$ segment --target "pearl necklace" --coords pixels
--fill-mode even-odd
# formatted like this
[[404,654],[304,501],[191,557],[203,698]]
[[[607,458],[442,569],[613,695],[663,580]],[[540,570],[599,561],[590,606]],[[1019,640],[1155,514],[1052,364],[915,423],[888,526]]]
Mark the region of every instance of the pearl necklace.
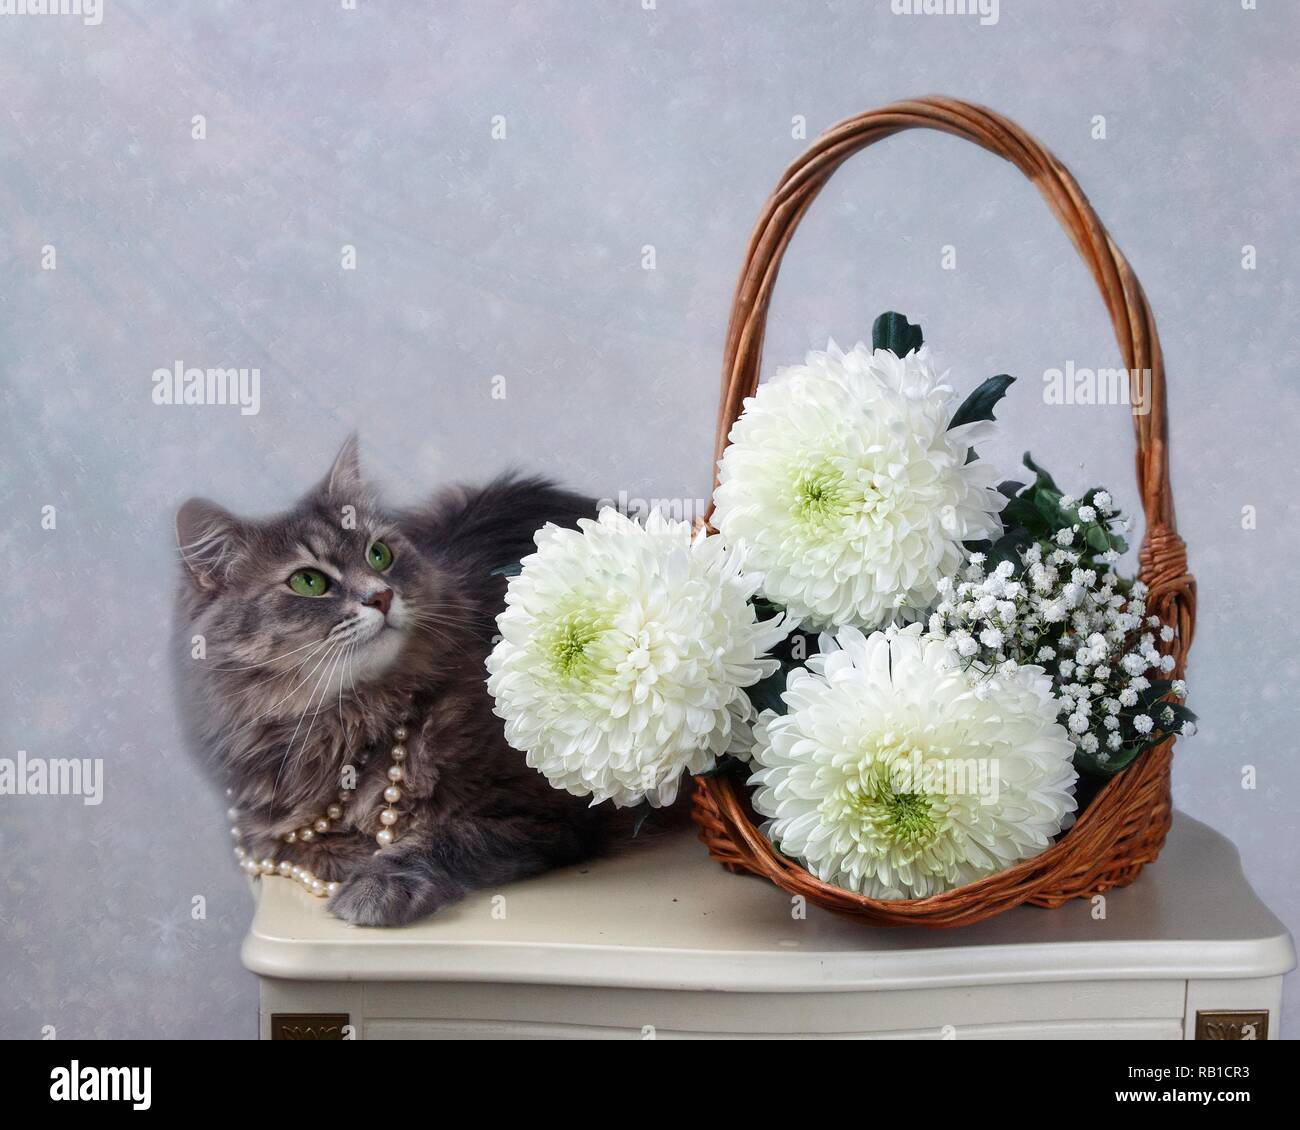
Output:
[[[403,715],[393,733],[394,743],[389,751],[393,763],[387,771],[388,785],[383,792],[385,804],[379,815],[381,827],[375,837],[382,850],[391,846],[397,839],[396,828],[400,815],[396,807],[403,797],[401,785],[405,778],[404,762],[409,754],[406,745],[409,735],[407,724],[410,720],[409,713]],[[234,852],[242,870],[251,877],[278,875],[296,880],[310,893],[318,897],[331,897],[341,888],[338,881],[325,882],[317,877],[307,868],[285,859],[279,861],[269,856],[257,861],[240,843],[242,835],[237,827],[232,826],[231,833],[235,843]],[[317,836],[336,831],[345,806],[351,800],[351,790],[343,789],[338,794],[336,803],[330,803],[322,814],[296,830],[286,833],[280,838],[287,844],[314,842]],[[232,821],[238,819],[238,810],[232,807],[227,814]],[[364,768],[367,759],[364,755],[358,759],[359,768]]]

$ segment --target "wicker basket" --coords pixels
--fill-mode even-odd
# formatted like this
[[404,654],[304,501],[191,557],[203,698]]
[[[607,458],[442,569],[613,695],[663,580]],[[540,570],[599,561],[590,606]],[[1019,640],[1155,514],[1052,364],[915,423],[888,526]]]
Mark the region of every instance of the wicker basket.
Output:
[[[1127,369],[1151,371],[1150,414],[1133,417],[1137,436],[1136,470],[1147,525],[1140,553],[1140,576],[1149,586],[1148,608],[1176,631],[1166,650],[1176,658],[1175,677],[1181,676],[1194,627],[1195,583],[1187,571],[1185,546],[1176,531],[1168,462],[1164,372],[1155,323],[1141,286],[1069,172],[1034,139],[1010,121],[982,107],[948,98],[929,97],[898,103],[845,120],[822,135],[786,170],[762,211],[749,243],[734,298],[726,341],[715,456],[720,459],[744,401],[757,388],[768,305],[784,251],[804,214],[834,171],[856,152],[895,133],[914,128],[934,129],[966,139],[1012,162],[1038,189],[1091,270],[1105,300]],[[877,925],[956,926],[978,921],[1023,903],[1049,907],[1130,883],[1161,849],[1171,822],[1171,738],[1108,781],[1065,835],[1042,855],[969,885],[919,900],[880,901],[822,883],[792,860],[779,855],[758,828],[743,785],[724,776],[696,780],[692,815],[712,856],[733,871],[749,871],[810,902]]]

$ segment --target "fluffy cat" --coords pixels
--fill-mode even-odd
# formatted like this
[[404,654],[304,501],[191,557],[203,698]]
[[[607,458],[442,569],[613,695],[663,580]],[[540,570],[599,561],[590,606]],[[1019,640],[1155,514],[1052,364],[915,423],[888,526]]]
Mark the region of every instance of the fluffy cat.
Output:
[[[355,436],[347,441],[326,478],[288,513],[270,519],[244,520],[205,500],[190,499],[177,514],[177,535],[184,567],[177,616],[177,662],[188,740],[208,770],[228,790],[242,844],[255,859],[290,860],[341,886],[327,905],[352,924],[395,926],[426,916],[470,892],[596,855],[625,822],[615,813],[554,789],[507,744],[485,688],[485,665],[506,583],[492,571],[531,552],[533,532],[548,521],[568,526],[594,513],[593,503],[537,479],[501,478],[481,489],[454,489],[409,512],[387,512],[361,479]],[[380,851],[377,841],[394,736],[404,717],[408,728],[396,842]],[[286,838],[347,796],[329,832],[286,843]],[[206,657],[191,659],[194,636],[203,636]]]

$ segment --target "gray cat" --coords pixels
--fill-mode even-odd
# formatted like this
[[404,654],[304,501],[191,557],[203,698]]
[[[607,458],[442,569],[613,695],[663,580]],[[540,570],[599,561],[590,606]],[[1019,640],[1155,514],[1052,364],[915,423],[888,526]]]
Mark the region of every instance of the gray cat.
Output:
[[395,926],[423,917],[477,890],[596,855],[625,823],[621,815],[554,789],[507,744],[485,689],[485,667],[506,582],[493,571],[533,550],[532,533],[548,521],[568,526],[594,513],[594,504],[538,480],[506,477],[478,490],[455,489],[410,512],[387,512],[361,479],[355,436],[345,444],[327,477],[288,513],[271,519],[244,520],[205,500],[191,499],[177,513],[177,534],[184,570],[177,615],[177,663],[188,740],[210,773],[229,791],[237,833],[248,856],[305,867],[323,883],[336,883],[328,908],[352,924]]

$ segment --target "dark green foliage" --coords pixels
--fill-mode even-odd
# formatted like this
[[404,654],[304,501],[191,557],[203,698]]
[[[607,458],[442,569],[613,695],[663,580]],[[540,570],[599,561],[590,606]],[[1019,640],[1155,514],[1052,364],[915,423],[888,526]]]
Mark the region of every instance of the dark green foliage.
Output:
[[995,419],[993,410],[1015,379],[1007,374],[1001,374],[987,379],[971,392],[955,413],[949,425],[949,429],[977,421]]
[[920,349],[923,343],[923,336],[920,326],[908,322],[905,316],[889,310],[875,319],[872,331],[872,349],[886,349],[901,358],[914,351]]

